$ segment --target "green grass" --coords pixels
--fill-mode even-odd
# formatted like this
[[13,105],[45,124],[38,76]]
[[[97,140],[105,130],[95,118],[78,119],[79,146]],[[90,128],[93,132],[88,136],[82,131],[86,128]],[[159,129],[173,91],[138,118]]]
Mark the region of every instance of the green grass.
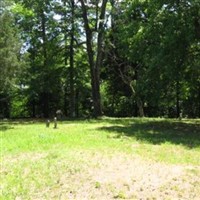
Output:
[[[92,164],[90,162],[91,156],[87,160],[87,155],[103,155],[111,156],[123,153],[124,154],[138,157],[144,160],[155,162],[160,162],[168,164],[200,166],[200,120],[182,120],[182,121],[166,119],[132,118],[121,119],[113,118],[106,118],[98,120],[88,120],[68,121],[58,122],[58,129],[53,129],[53,125],[46,129],[44,122],[30,121],[0,121],[1,159],[1,188],[2,193],[0,199],[15,199],[19,197],[22,199],[33,199],[34,195],[39,199],[55,199],[48,196],[48,187],[56,191],[59,186],[59,179],[65,171],[71,178],[75,174],[79,174],[87,168],[91,168]],[[75,186],[69,184],[67,187],[71,195],[75,190]],[[96,189],[102,188],[101,184],[97,181],[93,183]],[[119,192],[117,197],[123,196],[124,199],[125,194]]]
[[112,119],[108,118],[103,120],[69,121],[60,123],[58,129],[53,129],[53,124],[51,128],[46,128],[44,123],[30,122],[22,123],[18,122],[2,123],[1,134],[1,138],[2,146],[1,150],[3,155],[12,155],[24,152],[46,152],[56,150],[64,151],[68,150],[72,151],[72,149],[79,150],[104,151],[108,153],[112,153],[118,151],[137,154],[146,158],[172,163],[176,164],[176,163],[200,165],[199,153],[200,151],[200,120],[189,120],[179,121],[173,120],[151,119]]

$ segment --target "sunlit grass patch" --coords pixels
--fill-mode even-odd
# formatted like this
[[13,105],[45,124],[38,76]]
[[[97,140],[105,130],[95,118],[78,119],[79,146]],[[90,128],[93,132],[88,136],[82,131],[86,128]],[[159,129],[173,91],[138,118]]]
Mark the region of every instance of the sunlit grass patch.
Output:
[[[186,196],[191,197],[188,193],[194,191],[194,197],[199,195],[197,188],[200,188],[200,182],[199,178],[200,170],[200,120],[188,120],[178,121],[178,120],[126,118],[127,119],[107,118],[106,119],[94,120],[62,121],[58,123],[58,128],[54,129],[52,124],[47,129],[44,122],[30,122],[22,121],[18,122],[14,121],[0,123],[1,149],[1,199],[67,199],[72,198],[77,199],[84,198],[91,199],[104,197],[105,198],[138,198],[151,188],[158,187],[159,195],[152,193],[152,196],[166,198],[174,195],[178,198],[185,187],[176,187],[176,181],[180,184],[184,183],[189,188],[183,192]],[[161,176],[166,175],[171,172],[168,182],[162,183],[166,178]],[[154,178],[158,179],[159,186],[156,186],[157,182],[154,183]],[[175,184],[170,186],[170,181]],[[169,185],[171,189],[168,192]],[[169,168],[169,172],[165,171]]]

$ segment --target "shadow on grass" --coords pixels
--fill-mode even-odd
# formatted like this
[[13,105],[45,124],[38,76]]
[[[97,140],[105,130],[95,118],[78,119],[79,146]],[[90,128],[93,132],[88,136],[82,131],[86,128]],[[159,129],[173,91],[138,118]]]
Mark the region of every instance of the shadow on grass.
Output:
[[29,119],[13,119],[1,120],[0,123],[0,127],[3,126],[11,126],[20,125],[24,125],[39,124],[46,124],[46,119],[31,118]]
[[14,129],[13,128],[11,125],[3,123],[0,123],[0,131],[6,131],[10,129]]
[[0,131],[6,131],[10,129],[14,129],[14,126],[19,125],[28,125],[36,123],[42,123],[44,120],[43,121],[39,119],[17,119],[15,120],[11,119],[7,119],[5,120],[0,120]]
[[183,145],[189,148],[193,148],[200,147],[200,124],[198,123],[187,123],[175,121],[143,121],[141,122],[137,120],[135,122],[133,119],[132,123],[126,124],[126,125],[122,123],[121,124],[107,127],[102,127],[99,129],[113,133],[117,134],[112,137],[115,138],[119,138],[125,136],[132,137],[139,141],[152,144],[157,145],[167,142],[178,145]]

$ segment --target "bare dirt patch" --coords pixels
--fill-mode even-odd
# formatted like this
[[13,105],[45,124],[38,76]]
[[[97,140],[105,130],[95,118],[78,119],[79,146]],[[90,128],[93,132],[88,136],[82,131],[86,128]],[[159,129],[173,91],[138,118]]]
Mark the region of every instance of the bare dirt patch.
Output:
[[34,162],[35,162],[44,158],[47,156],[47,153],[19,153],[21,154],[17,154],[13,156],[6,156],[2,157],[3,162],[7,163],[5,162],[7,162],[15,164],[16,162],[20,162],[28,160]]
[[61,175],[54,186],[43,192],[49,194],[52,199],[120,199],[193,199],[199,199],[200,193],[200,168],[193,166],[181,166],[158,163],[141,159],[141,158],[123,154],[118,154],[110,156],[104,156],[101,154],[88,154],[90,155],[83,154],[82,159],[87,161],[85,165],[81,166],[81,170],[75,171],[67,171]]
[[[28,196],[32,199],[58,199],[62,200],[71,199],[76,199],[80,200],[85,199],[99,199],[103,200],[116,199],[139,199],[143,200],[152,199],[179,199],[198,200],[200,195],[200,167],[196,166],[176,165],[161,163],[149,160],[145,160],[139,157],[121,153],[115,153],[108,155],[102,152],[96,153],[88,151],[72,152],[65,157],[58,157],[46,154],[41,154],[37,153],[33,154],[21,154],[12,158],[7,158],[7,162],[11,163],[14,165],[18,162],[30,161],[30,163],[43,163],[45,162],[50,163],[43,166],[50,168],[46,169],[35,168],[38,170],[31,169],[31,164],[24,167],[22,175],[24,180],[28,180],[33,186],[32,187],[28,186]],[[46,180],[38,189],[30,177],[37,175],[36,179],[39,183],[46,179],[52,180],[49,185]],[[23,199],[20,195],[16,197]],[[7,169],[5,165],[3,171]],[[46,173],[41,172],[46,170]]]

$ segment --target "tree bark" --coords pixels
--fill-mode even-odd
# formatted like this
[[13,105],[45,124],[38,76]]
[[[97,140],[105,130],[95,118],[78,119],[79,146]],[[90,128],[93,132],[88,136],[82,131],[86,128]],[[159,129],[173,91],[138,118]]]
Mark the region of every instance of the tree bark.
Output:
[[135,96],[136,100],[137,107],[138,109],[139,117],[144,117],[144,112],[143,103],[141,99],[137,94],[134,88],[130,82],[129,85],[134,96]]
[[[128,85],[130,88],[132,92],[132,94],[135,98],[136,100],[136,104],[138,109],[139,117],[144,117],[144,112],[143,103],[140,97],[132,84],[132,77],[131,77],[124,75],[122,71],[120,70],[122,69],[119,69],[120,75],[124,83]],[[136,76],[136,80],[138,79],[138,72],[136,71],[134,72],[137,74]]]
[[139,117],[144,117],[144,112],[143,103],[141,99],[139,98],[137,98],[137,104],[139,115]]
[[32,103],[32,118],[35,118],[36,116],[36,107],[35,100],[33,98],[31,105]]
[[74,36],[75,28],[74,19],[75,5],[74,0],[71,0],[71,24],[70,41],[70,70],[69,68],[70,72],[69,74],[70,76],[70,117],[75,117],[75,100],[74,83]]
[[68,21],[67,15],[67,11],[66,6],[67,8],[66,1],[67,0],[63,0],[63,4],[65,9],[64,14],[64,31],[63,29],[64,35],[64,41],[65,45],[63,46],[65,46],[64,51],[64,64],[66,75],[65,79],[64,94],[64,112],[65,116],[66,116],[70,115],[69,108],[68,90],[68,79],[67,66],[68,62],[69,48],[67,42],[68,36],[67,27],[66,29],[67,25],[67,21]]
[[180,114],[180,84],[178,78],[176,81],[176,117],[179,118]]
[[87,9],[84,0],[80,0],[82,8],[82,12],[84,23],[85,30],[86,34],[86,40],[88,59],[90,67],[91,79],[92,92],[94,111],[94,117],[97,117],[102,115],[101,95],[100,94],[100,68],[102,64],[103,52],[103,41],[104,23],[105,15],[107,0],[103,0],[101,7],[101,11],[99,19],[99,25],[97,28],[98,33],[97,40],[97,46],[96,61],[95,58],[93,42],[93,34],[89,24]]
[[43,46],[42,44],[43,48],[43,68],[45,72],[45,76],[46,76],[44,81],[44,85],[45,85],[43,89],[43,100],[42,98],[43,106],[43,114],[45,118],[49,117],[49,91],[48,93],[49,88],[48,88],[49,86],[47,76],[46,72],[47,74],[48,62],[47,51],[46,42],[47,44],[46,35],[46,18],[44,12],[43,8],[42,10],[41,8],[41,22],[42,34]]
[[197,83],[199,83],[198,86],[198,103],[199,101],[198,110],[197,116],[200,118],[200,81]]

